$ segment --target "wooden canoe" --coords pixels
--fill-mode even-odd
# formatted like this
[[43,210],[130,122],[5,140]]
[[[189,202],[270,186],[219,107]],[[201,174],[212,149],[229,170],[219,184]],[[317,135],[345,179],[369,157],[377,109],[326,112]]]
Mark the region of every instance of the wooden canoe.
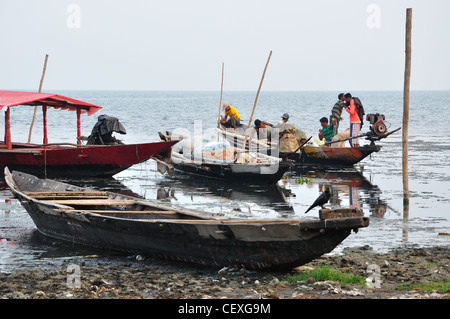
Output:
[[373,153],[378,152],[382,147],[378,145],[365,145],[357,148],[347,147],[314,146],[304,145],[300,153],[280,154],[280,156],[295,161],[296,166],[328,167],[352,167]]
[[[270,185],[277,183],[292,164],[291,161],[287,161],[280,158],[257,152],[252,152],[236,147],[229,147],[229,144],[220,142],[212,142],[208,143],[199,151],[193,150],[190,140],[185,147],[180,146],[172,148],[171,156],[164,159],[168,166],[173,167],[176,171],[205,178],[233,182]],[[171,141],[173,137],[169,134],[158,133],[163,141]],[[164,170],[159,170],[162,174],[166,171],[171,172],[171,170],[166,169]]]
[[238,219],[228,218],[223,215],[166,206],[124,195],[108,192],[100,192],[48,179],[44,180],[31,175],[5,168],[5,180],[12,192],[29,214],[40,232],[45,235],[76,243],[130,253],[136,253],[211,266],[242,266],[248,269],[291,268],[304,264],[332,250],[354,231],[369,225],[369,218],[362,216],[361,211],[336,218],[335,214],[329,214],[326,219]]
[[239,163],[232,161],[214,161],[204,157],[196,161],[194,158],[185,156],[172,149],[172,156],[171,165],[178,171],[201,177],[233,182],[259,184],[268,185],[277,183],[283,176],[290,166],[289,162],[282,161],[278,158],[273,158],[273,160],[261,163]]
[[[347,147],[315,146],[307,145],[303,145],[298,152],[290,153],[284,153],[276,151],[277,156],[286,159],[292,160],[296,166],[311,167],[352,167],[373,153],[380,151],[381,146],[375,144],[372,137],[370,145],[365,145],[357,148]],[[228,140],[232,145],[242,147],[245,139],[245,128],[238,128],[233,131],[229,129],[227,130],[220,126],[217,131]],[[267,154],[274,154],[274,150],[278,147],[278,143],[270,143],[265,140],[252,139],[251,143],[251,147]],[[386,137],[399,129],[377,138],[376,140]]]

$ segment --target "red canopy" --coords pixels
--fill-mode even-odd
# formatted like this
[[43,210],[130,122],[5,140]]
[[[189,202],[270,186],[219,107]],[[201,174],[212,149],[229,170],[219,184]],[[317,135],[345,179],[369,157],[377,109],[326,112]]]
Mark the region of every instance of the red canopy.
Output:
[[0,111],[6,106],[25,105],[46,105],[50,107],[73,110],[81,109],[81,114],[87,112],[89,116],[100,110],[102,107],[92,104],[67,97],[56,94],[28,92],[12,91],[6,91],[0,90]]

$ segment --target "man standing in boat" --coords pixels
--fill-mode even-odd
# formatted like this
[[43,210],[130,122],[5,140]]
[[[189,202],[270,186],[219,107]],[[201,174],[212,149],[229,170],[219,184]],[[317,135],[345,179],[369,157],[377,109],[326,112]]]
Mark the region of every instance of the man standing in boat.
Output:
[[361,122],[355,102],[350,93],[346,93],[344,97],[345,97],[346,105],[346,110],[350,115],[350,135],[351,139],[349,141],[352,147],[359,147],[359,138],[352,138],[358,136],[360,133],[361,126]]
[[334,130],[335,135],[339,133],[338,132],[339,122],[344,119],[341,117],[342,111],[345,105],[344,97],[344,93],[340,93],[338,96],[338,100],[333,107],[331,113],[330,119],[330,123]]
[[237,111],[234,107],[229,105],[229,103],[225,103],[224,102],[223,107],[225,110],[225,116],[226,117],[222,118],[221,122],[224,127],[231,128],[229,127],[235,128],[239,126],[240,126],[240,121],[241,117]]

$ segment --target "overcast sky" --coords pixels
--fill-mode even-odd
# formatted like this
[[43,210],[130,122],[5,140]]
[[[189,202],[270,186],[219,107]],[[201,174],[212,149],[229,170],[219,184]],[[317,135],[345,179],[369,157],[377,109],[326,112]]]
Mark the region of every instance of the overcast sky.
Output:
[[222,62],[225,66],[224,90],[257,90],[270,50],[272,55],[263,84],[263,90],[403,90],[406,8],[413,8],[412,57],[411,90],[450,90],[450,0],[370,0],[325,0],[319,1],[283,0],[109,0],[105,1],[93,0],[0,0],[0,89],[38,90],[45,56],[50,54],[43,88],[44,92],[62,89],[85,90],[220,90]]

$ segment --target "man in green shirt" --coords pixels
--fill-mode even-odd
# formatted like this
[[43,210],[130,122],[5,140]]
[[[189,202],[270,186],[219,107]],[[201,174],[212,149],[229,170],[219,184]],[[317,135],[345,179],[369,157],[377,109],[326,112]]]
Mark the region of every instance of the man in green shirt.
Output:
[[330,143],[332,138],[335,136],[334,127],[328,124],[328,119],[325,117],[324,117],[320,119],[320,124],[321,122],[322,129],[319,130],[319,137],[322,141],[323,138],[325,138],[325,143]]

